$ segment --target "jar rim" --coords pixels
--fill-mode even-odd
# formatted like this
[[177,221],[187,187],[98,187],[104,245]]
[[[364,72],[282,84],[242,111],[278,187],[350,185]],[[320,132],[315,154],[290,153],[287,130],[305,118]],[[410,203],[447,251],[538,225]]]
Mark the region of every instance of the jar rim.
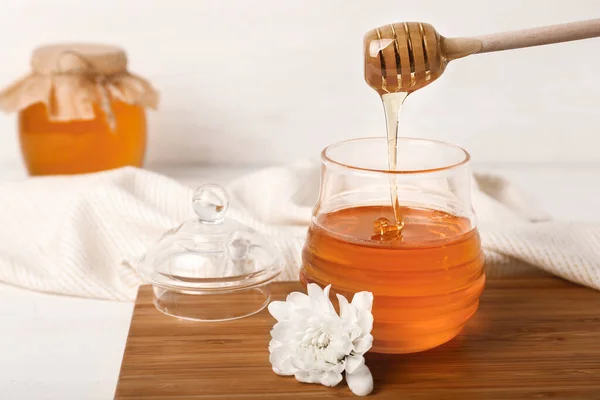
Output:
[[401,169],[396,170],[369,168],[348,164],[334,159],[329,153],[336,148],[349,144],[362,141],[387,140],[387,137],[360,137],[346,140],[334,143],[324,148],[321,153],[321,158],[324,164],[333,164],[342,168],[356,171],[383,174],[396,175],[403,175],[422,174],[446,171],[466,165],[470,162],[471,157],[470,153],[463,148],[457,145],[439,140],[431,139],[407,137],[397,137],[399,144],[401,141],[408,142],[429,143],[434,145],[443,146],[457,150],[462,154],[462,158],[458,161],[450,164],[439,167],[433,168],[403,170]]

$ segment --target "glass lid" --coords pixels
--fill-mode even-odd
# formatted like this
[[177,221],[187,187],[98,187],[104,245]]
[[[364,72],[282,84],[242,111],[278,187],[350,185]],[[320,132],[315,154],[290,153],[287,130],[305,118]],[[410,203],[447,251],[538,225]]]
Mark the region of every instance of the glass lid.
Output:
[[277,276],[282,271],[282,264],[273,246],[260,234],[249,227],[227,217],[229,199],[225,190],[218,185],[210,184],[198,188],[193,194],[192,205],[196,217],[165,233],[158,243],[151,247],[139,263],[139,271],[143,278],[155,287],[165,290],[185,291],[190,294],[205,294],[230,292],[262,286]]

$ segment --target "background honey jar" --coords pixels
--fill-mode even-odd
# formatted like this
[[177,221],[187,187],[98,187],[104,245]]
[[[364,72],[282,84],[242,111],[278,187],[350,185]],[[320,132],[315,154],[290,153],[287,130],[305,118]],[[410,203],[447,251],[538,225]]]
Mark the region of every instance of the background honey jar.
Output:
[[0,95],[0,107],[6,111],[17,111],[20,145],[26,166],[31,175],[70,174],[93,172],[125,166],[142,166],[146,149],[146,107],[156,108],[159,96],[147,81],[128,72],[126,53],[121,49],[113,46],[94,44],[61,44],[39,47],[34,51],[31,62],[32,70],[31,74],[8,87]]

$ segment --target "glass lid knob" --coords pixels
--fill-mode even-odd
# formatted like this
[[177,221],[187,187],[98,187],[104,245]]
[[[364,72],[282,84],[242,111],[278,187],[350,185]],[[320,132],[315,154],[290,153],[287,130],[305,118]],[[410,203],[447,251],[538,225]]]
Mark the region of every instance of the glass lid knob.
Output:
[[221,186],[214,184],[207,184],[195,189],[192,200],[193,208],[201,223],[213,224],[220,223],[224,220],[226,214],[229,206],[229,198],[226,191]]

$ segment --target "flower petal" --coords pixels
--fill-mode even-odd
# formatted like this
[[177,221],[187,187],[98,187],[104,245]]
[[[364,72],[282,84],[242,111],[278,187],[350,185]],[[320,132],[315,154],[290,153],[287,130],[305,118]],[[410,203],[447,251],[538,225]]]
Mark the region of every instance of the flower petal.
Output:
[[323,385],[330,387],[336,386],[342,380],[342,376],[341,373],[337,373],[332,371],[327,371],[329,372],[325,372],[321,377],[320,382]]
[[353,373],[359,367],[365,364],[365,360],[363,356],[361,355],[359,356],[348,356],[346,360],[346,372],[349,373]]
[[371,312],[373,303],[373,293],[364,291],[362,292],[356,293],[353,297],[351,304],[355,306],[359,311],[367,311]]
[[273,365],[272,367],[273,373],[274,371],[277,375],[284,376],[293,376],[296,370],[286,364],[285,363],[285,368],[281,369]]
[[354,353],[358,355],[361,355],[369,351],[372,346],[373,340],[373,336],[369,334],[369,335],[364,336],[355,340],[354,343]]
[[326,300],[326,304],[327,310],[329,313],[333,313],[337,317],[339,317],[334,307],[332,301],[331,303],[330,295],[331,283],[324,288],[324,296]]
[[294,375],[297,380],[304,383],[320,383],[323,373],[324,375],[323,371],[308,371],[310,372],[303,371],[299,371],[294,374]]
[[337,352],[341,358],[348,355],[352,352],[355,347],[354,343],[350,339],[347,334],[341,337],[337,337],[329,344],[328,348]]
[[361,365],[352,373],[346,372],[346,379],[348,386],[355,395],[361,396],[365,396],[372,392],[373,388],[373,379],[370,371],[366,365]]
[[286,301],[287,303],[291,303],[292,304],[297,308],[310,308],[310,298],[306,294],[299,292],[292,292],[287,296]]
[[280,301],[272,301],[268,306],[268,310],[271,315],[278,321],[282,321],[288,319],[291,313],[290,306],[286,302]]
[[346,320],[347,321],[351,319],[352,313],[350,306],[347,300],[343,295],[337,294],[336,295],[340,308],[340,314],[339,314],[342,320]]
[[329,298],[330,288],[331,290],[331,284],[327,285],[323,290],[324,296],[327,298]]
[[305,383],[311,383],[309,373],[305,371],[297,371],[294,375],[295,378],[299,381]]
[[362,335],[365,335],[370,333],[373,327],[373,320],[374,320],[373,316],[370,311],[364,311],[359,313],[358,322],[357,322],[362,331]]
[[311,303],[314,308],[316,312],[327,313],[332,313],[336,315],[334,307],[329,298],[329,292],[332,285],[328,285],[325,289],[321,289],[319,285],[313,283],[309,283],[307,287],[308,296],[310,297]]
[[310,282],[307,286],[307,291],[311,301],[312,306],[316,307],[317,310],[324,311],[326,310],[326,300],[323,291],[319,285]]
[[315,365],[318,361],[312,352],[306,349],[298,348],[294,353],[291,358],[292,365],[299,370],[310,371],[315,369]]
[[295,332],[292,326],[288,323],[276,323],[270,333],[272,338],[284,344],[291,340],[295,337]]
[[331,368],[329,369],[332,371],[338,373],[342,373],[345,369],[346,363],[346,359],[343,359],[343,360],[339,362]]
[[281,375],[287,376],[292,375],[296,372],[296,368],[292,366],[288,350],[284,347],[276,347],[271,353],[269,359],[272,365],[273,370],[276,374]]
[[350,339],[353,342],[358,338],[364,335],[362,331],[358,325],[353,325],[350,329],[349,333]]
[[327,347],[329,348],[324,349],[321,356],[324,361],[330,364],[334,365],[338,363],[339,351],[334,347],[331,346],[331,345]]
[[271,339],[268,346],[269,352],[270,354],[276,348],[284,346],[282,344],[282,343],[274,339]]

